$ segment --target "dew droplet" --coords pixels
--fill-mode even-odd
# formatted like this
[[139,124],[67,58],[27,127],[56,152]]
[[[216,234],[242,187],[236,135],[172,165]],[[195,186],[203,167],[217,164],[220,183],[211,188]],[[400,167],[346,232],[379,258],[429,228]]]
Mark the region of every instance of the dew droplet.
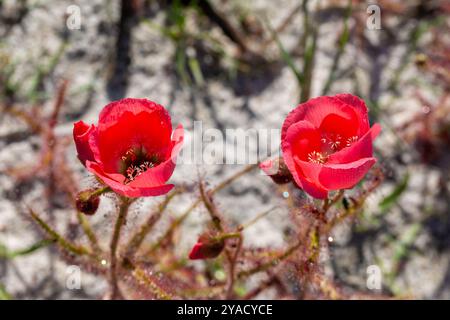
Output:
[[329,236],[328,238],[328,242],[332,243],[334,241],[333,237]]
[[289,196],[289,192],[288,191],[284,191],[282,194],[282,195],[286,200]]
[[428,114],[431,110],[431,109],[430,107],[425,105],[425,106],[422,107],[422,111],[424,114]]
[[105,266],[107,263],[108,262],[104,259],[101,260],[101,265]]

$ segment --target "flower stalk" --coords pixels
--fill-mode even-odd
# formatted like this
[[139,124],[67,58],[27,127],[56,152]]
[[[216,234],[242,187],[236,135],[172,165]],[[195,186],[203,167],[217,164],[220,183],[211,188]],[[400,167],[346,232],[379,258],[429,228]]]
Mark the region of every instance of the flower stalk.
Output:
[[120,197],[120,204],[118,216],[114,228],[112,238],[110,244],[110,268],[109,272],[110,294],[110,298],[112,299],[123,298],[118,285],[117,274],[117,266],[118,268],[117,259],[117,250],[120,238],[120,234],[123,226],[125,224],[128,211],[131,202],[129,198],[124,197]]
[[96,235],[84,214],[83,214],[79,211],[77,211],[77,217],[78,221],[82,228],[85,234],[89,241],[91,247],[93,251],[97,254],[101,253],[101,249],[98,243],[98,240]]

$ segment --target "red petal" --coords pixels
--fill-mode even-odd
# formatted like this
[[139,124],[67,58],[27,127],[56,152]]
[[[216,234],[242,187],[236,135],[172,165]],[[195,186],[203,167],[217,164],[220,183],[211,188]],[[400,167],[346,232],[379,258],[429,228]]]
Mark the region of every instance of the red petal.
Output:
[[194,260],[203,259],[207,258],[203,255],[201,248],[202,250],[202,243],[197,242],[193,247],[190,253],[189,254],[189,259]]
[[139,175],[136,179],[129,184],[132,187],[148,187],[161,185],[165,183],[171,176],[175,168],[176,164],[176,160],[182,146],[184,137],[184,131],[182,125],[179,125],[174,132],[172,136],[172,140],[173,146],[169,158],[155,167],[147,170],[143,173]]
[[374,124],[370,130],[361,138],[357,142],[353,143],[350,147],[346,147],[336,153],[332,154],[328,157],[328,163],[333,164],[348,163],[356,161],[363,158],[368,158],[372,157],[373,153],[373,141],[379,133],[381,129],[380,124]]
[[357,117],[353,111],[349,109],[349,113],[353,113],[353,118],[348,118],[342,117],[339,115],[334,114],[330,114],[323,118],[322,122],[319,128],[321,133],[332,133],[341,135],[345,139],[355,136],[359,135],[359,127],[357,123]]
[[101,163],[101,159],[100,154],[98,142],[98,129],[96,126],[95,128],[92,132],[89,138],[89,144],[94,156],[95,162]]
[[84,165],[87,160],[94,161],[94,155],[89,144],[89,140],[92,132],[95,130],[95,125],[86,125],[83,121],[79,121],[74,124],[73,131],[73,135],[79,159]]
[[175,163],[176,158],[178,155],[182,147],[184,139],[184,129],[183,127],[180,123],[172,133],[172,137],[171,139],[174,146],[171,152],[171,156]]
[[172,131],[170,116],[162,106],[145,99],[124,99],[119,101],[111,103],[104,108],[99,117],[98,134],[98,145],[100,152],[100,156],[106,171],[111,172],[115,172],[119,170],[118,165],[123,154],[133,147],[144,147],[149,154],[157,156],[162,159],[166,159],[171,149],[171,140],[170,138]]
[[112,126],[119,122],[121,117],[126,113],[130,113],[134,115],[137,115],[143,112],[148,113],[156,112],[160,114],[162,121],[168,121],[170,126],[170,117],[168,113],[164,108],[164,107],[152,101],[145,99],[126,98],[121,100],[115,101],[105,106],[101,112],[99,116],[99,128],[102,123],[102,129],[106,129],[108,126]]
[[274,164],[274,160],[272,159],[267,159],[259,164],[259,168],[267,175],[272,176],[270,175],[275,175],[278,171],[278,167]]
[[283,156],[289,169],[294,168],[294,162],[292,158],[295,155],[302,159],[306,159],[309,152],[319,149],[321,144],[320,139],[320,132],[310,122],[306,121],[299,121],[291,126],[288,130],[286,135],[282,142],[281,149],[282,147]]
[[298,157],[294,157],[297,166],[297,170],[301,174],[298,174],[298,179],[295,179],[296,183],[307,193],[315,198],[322,199],[327,198],[328,192],[320,183],[318,179],[322,166],[318,164],[311,163],[300,160]]
[[305,156],[309,151],[310,148],[314,148],[318,143],[320,146],[320,135],[316,128],[310,123],[306,121],[299,121],[291,126],[285,136],[285,138],[282,142],[282,146],[283,158],[297,185],[310,195],[316,198],[322,199],[327,197],[327,191],[316,185],[305,177],[304,177],[301,169],[295,162],[294,157],[301,158]]
[[304,177],[311,182],[320,187],[323,188],[320,184],[319,179],[319,175],[322,168],[322,165],[315,163],[308,162],[300,160],[298,157],[294,157],[294,159],[299,168],[300,168],[302,172]]
[[355,185],[362,179],[371,167],[375,164],[376,160],[375,158],[364,158],[353,162],[344,164],[328,164],[323,165],[322,169],[319,175],[319,180],[322,186],[328,190],[334,190],[347,189],[351,188]]
[[358,116],[359,120],[360,131],[358,135],[360,136],[364,134],[369,130],[368,111],[368,109],[364,101],[360,98],[354,95],[346,93],[342,94],[338,94],[333,97],[336,98],[350,106],[352,106],[356,112]]
[[346,104],[340,100],[332,97],[325,96],[308,100],[307,102],[300,104],[293,110],[288,115],[283,123],[281,139],[284,140],[289,128],[294,124],[302,120],[308,121],[318,129],[321,125],[323,120],[332,113],[345,119],[352,120],[355,116],[355,112]]
[[163,185],[148,187],[132,187],[132,186],[123,184],[124,176],[119,174],[111,174],[105,173],[101,167],[96,163],[87,160],[86,165],[89,171],[90,171],[96,175],[106,184],[113,190],[117,193],[132,198],[150,196],[157,196],[165,194],[169,192],[174,186],[170,184],[168,185]]
[[302,189],[311,196],[317,199],[324,199],[328,197],[328,191],[320,187],[309,181],[301,175],[296,175],[298,176],[294,176],[295,181],[300,188]]

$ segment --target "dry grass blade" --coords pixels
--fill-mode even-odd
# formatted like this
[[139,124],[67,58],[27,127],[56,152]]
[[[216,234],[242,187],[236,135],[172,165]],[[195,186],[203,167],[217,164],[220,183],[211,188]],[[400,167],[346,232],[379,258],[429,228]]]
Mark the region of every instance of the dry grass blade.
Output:
[[[192,204],[185,212],[175,219],[169,228],[164,234],[144,255],[151,255],[154,251],[160,247],[164,240],[166,240],[174,231],[189,215],[202,201],[200,196]],[[239,178],[257,168],[259,164],[253,164],[247,166],[243,169],[234,174],[220,183],[210,191],[212,195],[219,191],[223,189]]]
[[180,193],[180,189],[176,189],[168,195],[166,197],[158,206],[145,222],[136,230],[138,230],[131,238],[126,246],[125,256],[130,257],[136,252],[138,251],[141,245],[145,238],[159,219],[160,219],[163,213],[172,199],[178,194]]
[[44,221],[29,207],[29,212],[34,221],[36,221],[39,226],[47,233],[50,238],[55,240],[60,246],[68,251],[73,253],[77,255],[92,255],[92,253],[86,248],[84,246],[76,245],[67,240],[57,232],[53,229]]

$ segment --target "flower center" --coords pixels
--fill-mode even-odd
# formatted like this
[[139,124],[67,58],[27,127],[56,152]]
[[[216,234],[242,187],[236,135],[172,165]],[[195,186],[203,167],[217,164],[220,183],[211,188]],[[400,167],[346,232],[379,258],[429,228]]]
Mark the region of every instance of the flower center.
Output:
[[308,154],[308,161],[312,163],[320,164],[324,164],[327,160],[327,155],[320,152],[314,151],[313,151]]
[[334,133],[323,133],[321,139],[322,145],[322,149],[326,151],[328,153],[332,153],[337,151],[344,146],[344,142],[342,137],[340,134]]
[[321,139],[321,145],[319,150],[315,150],[308,153],[307,158],[308,162],[319,164],[323,164],[327,162],[329,156],[334,153],[337,152],[346,147],[349,147],[360,138],[357,136],[345,137],[340,134],[336,133],[331,133],[327,132],[322,134]]
[[140,175],[149,169],[155,167],[160,163],[158,155],[149,155],[143,147],[139,147],[137,148],[131,148],[125,152],[125,153],[121,158],[120,167],[120,171],[125,177],[124,184],[127,184],[136,179]]
[[358,136],[354,136],[347,138],[346,143],[346,147],[350,147],[352,144],[358,140]]

